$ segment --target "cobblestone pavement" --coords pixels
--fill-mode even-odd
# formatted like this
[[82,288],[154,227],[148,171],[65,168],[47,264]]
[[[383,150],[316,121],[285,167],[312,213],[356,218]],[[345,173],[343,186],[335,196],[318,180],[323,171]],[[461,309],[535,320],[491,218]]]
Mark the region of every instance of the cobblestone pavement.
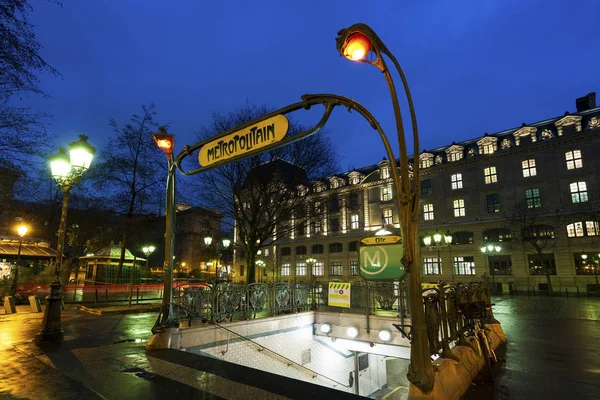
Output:
[[504,361],[496,365],[496,381],[491,384],[485,371],[473,383],[463,400],[512,399],[571,399],[575,400],[600,399],[600,298],[532,297],[520,295],[495,297],[494,315],[501,322],[508,341],[503,357]]

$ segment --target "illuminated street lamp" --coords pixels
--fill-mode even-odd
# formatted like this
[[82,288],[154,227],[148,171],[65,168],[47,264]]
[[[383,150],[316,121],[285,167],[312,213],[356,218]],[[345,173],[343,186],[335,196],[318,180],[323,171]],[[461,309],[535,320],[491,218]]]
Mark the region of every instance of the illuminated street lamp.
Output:
[[399,149],[400,172],[395,163],[395,157],[388,140],[383,131],[379,131],[392,166],[391,171],[396,193],[395,200],[399,213],[404,250],[402,261],[405,270],[408,275],[411,313],[411,333],[412,337],[409,368],[407,376],[409,381],[421,389],[424,393],[428,393],[433,389],[435,378],[431,360],[421,293],[421,282],[418,264],[418,224],[420,168],[418,161],[413,164],[411,177],[409,173],[409,163],[403,123],[396,88],[383,55],[387,56],[394,65],[401,79],[409,107],[413,136],[414,156],[419,154],[418,130],[415,110],[406,78],[397,60],[377,35],[369,26],[360,23],[339,31],[336,40],[336,46],[339,54],[351,60],[373,65],[383,73],[388,85],[394,110]]
[[316,310],[316,277],[314,273],[313,268],[317,261],[316,259],[311,257],[306,260],[307,266],[310,272],[310,279],[312,290],[312,304],[311,308],[312,310]]
[[489,257],[490,256],[496,255],[500,253],[502,249],[500,245],[494,244],[488,244],[483,246],[482,246],[480,250],[486,257],[488,265],[488,269],[490,273],[492,276],[493,288],[494,292],[496,291],[495,276],[495,268],[492,268],[492,265],[490,264]]
[[144,246],[142,249],[142,251],[146,257],[146,268],[149,272],[149,257],[155,250],[155,246],[149,245],[151,246]]
[[[232,241],[227,237],[223,237],[220,242],[215,242],[216,259],[215,272],[215,284],[217,283],[218,277],[218,271],[220,259],[222,255],[221,252],[229,247]],[[207,247],[211,246],[213,240],[213,235],[207,232],[204,238],[204,242]]]
[[155,334],[169,328],[179,327],[179,323],[174,319],[173,304],[173,280],[174,258],[176,212],[175,207],[175,171],[176,167],[173,156],[174,142],[175,142],[174,135],[168,133],[164,127],[159,127],[159,132],[153,134],[153,138],[157,145],[167,156],[168,168],[166,191],[166,207],[165,211],[166,227],[165,231],[164,286],[161,310],[156,322],[151,331]]
[[431,251],[436,250],[437,254],[438,262],[442,263],[441,262],[441,257],[440,255],[442,250],[451,246],[453,237],[451,233],[448,230],[447,233],[443,235],[437,231],[432,235],[427,235],[423,238],[423,242],[427,248]]
[[58,188],[62,190],[63,198],[60,223],[58,232],[57,253],[55,263],[54,280],[50,285],[50,295],[46,298],[47,304],[45,310],[41,330],[35,335],[35,341],[39,344],[63,341],[63,331],[61,319],[62,295],[62,284],[60,278],[62,263],[69,197],[72,189],[79,179],[89,168],[95,154],[95,148],[88,143],[86,135],[79,135],[79,140],[69,144],[69,156],[64,148],[60,148],[58,153],[49,157],[52,178],[56,180]]
[[24,225],[17,226],[17,232],[19,236],[19,244],[17,256],[16,263],[14,270],[13,279],[11,285],[11,296],[15,296],[18,288],[18,280],[19,268],[21,252],[22,248],[23,238],[27,233],[28,227]]

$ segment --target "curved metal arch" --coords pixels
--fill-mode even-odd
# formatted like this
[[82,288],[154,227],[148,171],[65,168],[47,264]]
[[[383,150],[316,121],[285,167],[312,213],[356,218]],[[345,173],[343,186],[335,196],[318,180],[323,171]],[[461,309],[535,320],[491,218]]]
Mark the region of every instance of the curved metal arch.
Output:
[[[306,94],[301,96],[302,101],[287,106],[274,111],[266,115],[230,129],[224,132],[202,141],[193,145],[186,145],[183,149],[176,157],[174,163],[177,168],[183,175],[187,176],[196,174],[236,161],[278,148],[305,138],[316,133],[325,125],[329,118],[335,107],[342,106],[357,112],[370,124],[372,128],[378,132],[384,144],[389,159],[394,161],[395,157],[389,142],[383,130],[378,122],[375,118],[364,106],[352,99],[343,96],[332,94]],[[208,166],[202,167],[188,171],[184,171],[181,165],[182,161],[196,150],[213,141],[277,115],[285,115],[301,109],[309,109],[315,105],[323,105],[325,108],[324,113],[319,121],[313,128],[292,136],[287,137],[279,142],[273,144]]]

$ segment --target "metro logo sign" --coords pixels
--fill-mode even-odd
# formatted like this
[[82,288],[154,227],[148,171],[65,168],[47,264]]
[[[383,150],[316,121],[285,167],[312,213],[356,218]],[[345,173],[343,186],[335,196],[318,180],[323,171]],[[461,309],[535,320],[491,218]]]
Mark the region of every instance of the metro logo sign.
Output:
[[399,244],[377,246],[379,245],[361,246],[360,251],[360,275],[367,280],[382,280],[399,279],[405,275],[404,267],[401,263],[403,252],[403,246]]

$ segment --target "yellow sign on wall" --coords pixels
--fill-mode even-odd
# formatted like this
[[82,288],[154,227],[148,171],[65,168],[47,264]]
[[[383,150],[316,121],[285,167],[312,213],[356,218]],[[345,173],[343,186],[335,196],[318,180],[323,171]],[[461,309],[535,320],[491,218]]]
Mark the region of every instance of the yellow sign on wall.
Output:
[[272,117],[208,143],[201,148],[198,155],[200,164],[204,167],[222,161],[251,152],[258,150],[283,139],[287,133],[289,126],[289,120],[283,115],[277,115]]
[[340,282],[329,282],[328,299],[328,306],[339,307],[350,308],[350,299],[351,287],[350,283]]

